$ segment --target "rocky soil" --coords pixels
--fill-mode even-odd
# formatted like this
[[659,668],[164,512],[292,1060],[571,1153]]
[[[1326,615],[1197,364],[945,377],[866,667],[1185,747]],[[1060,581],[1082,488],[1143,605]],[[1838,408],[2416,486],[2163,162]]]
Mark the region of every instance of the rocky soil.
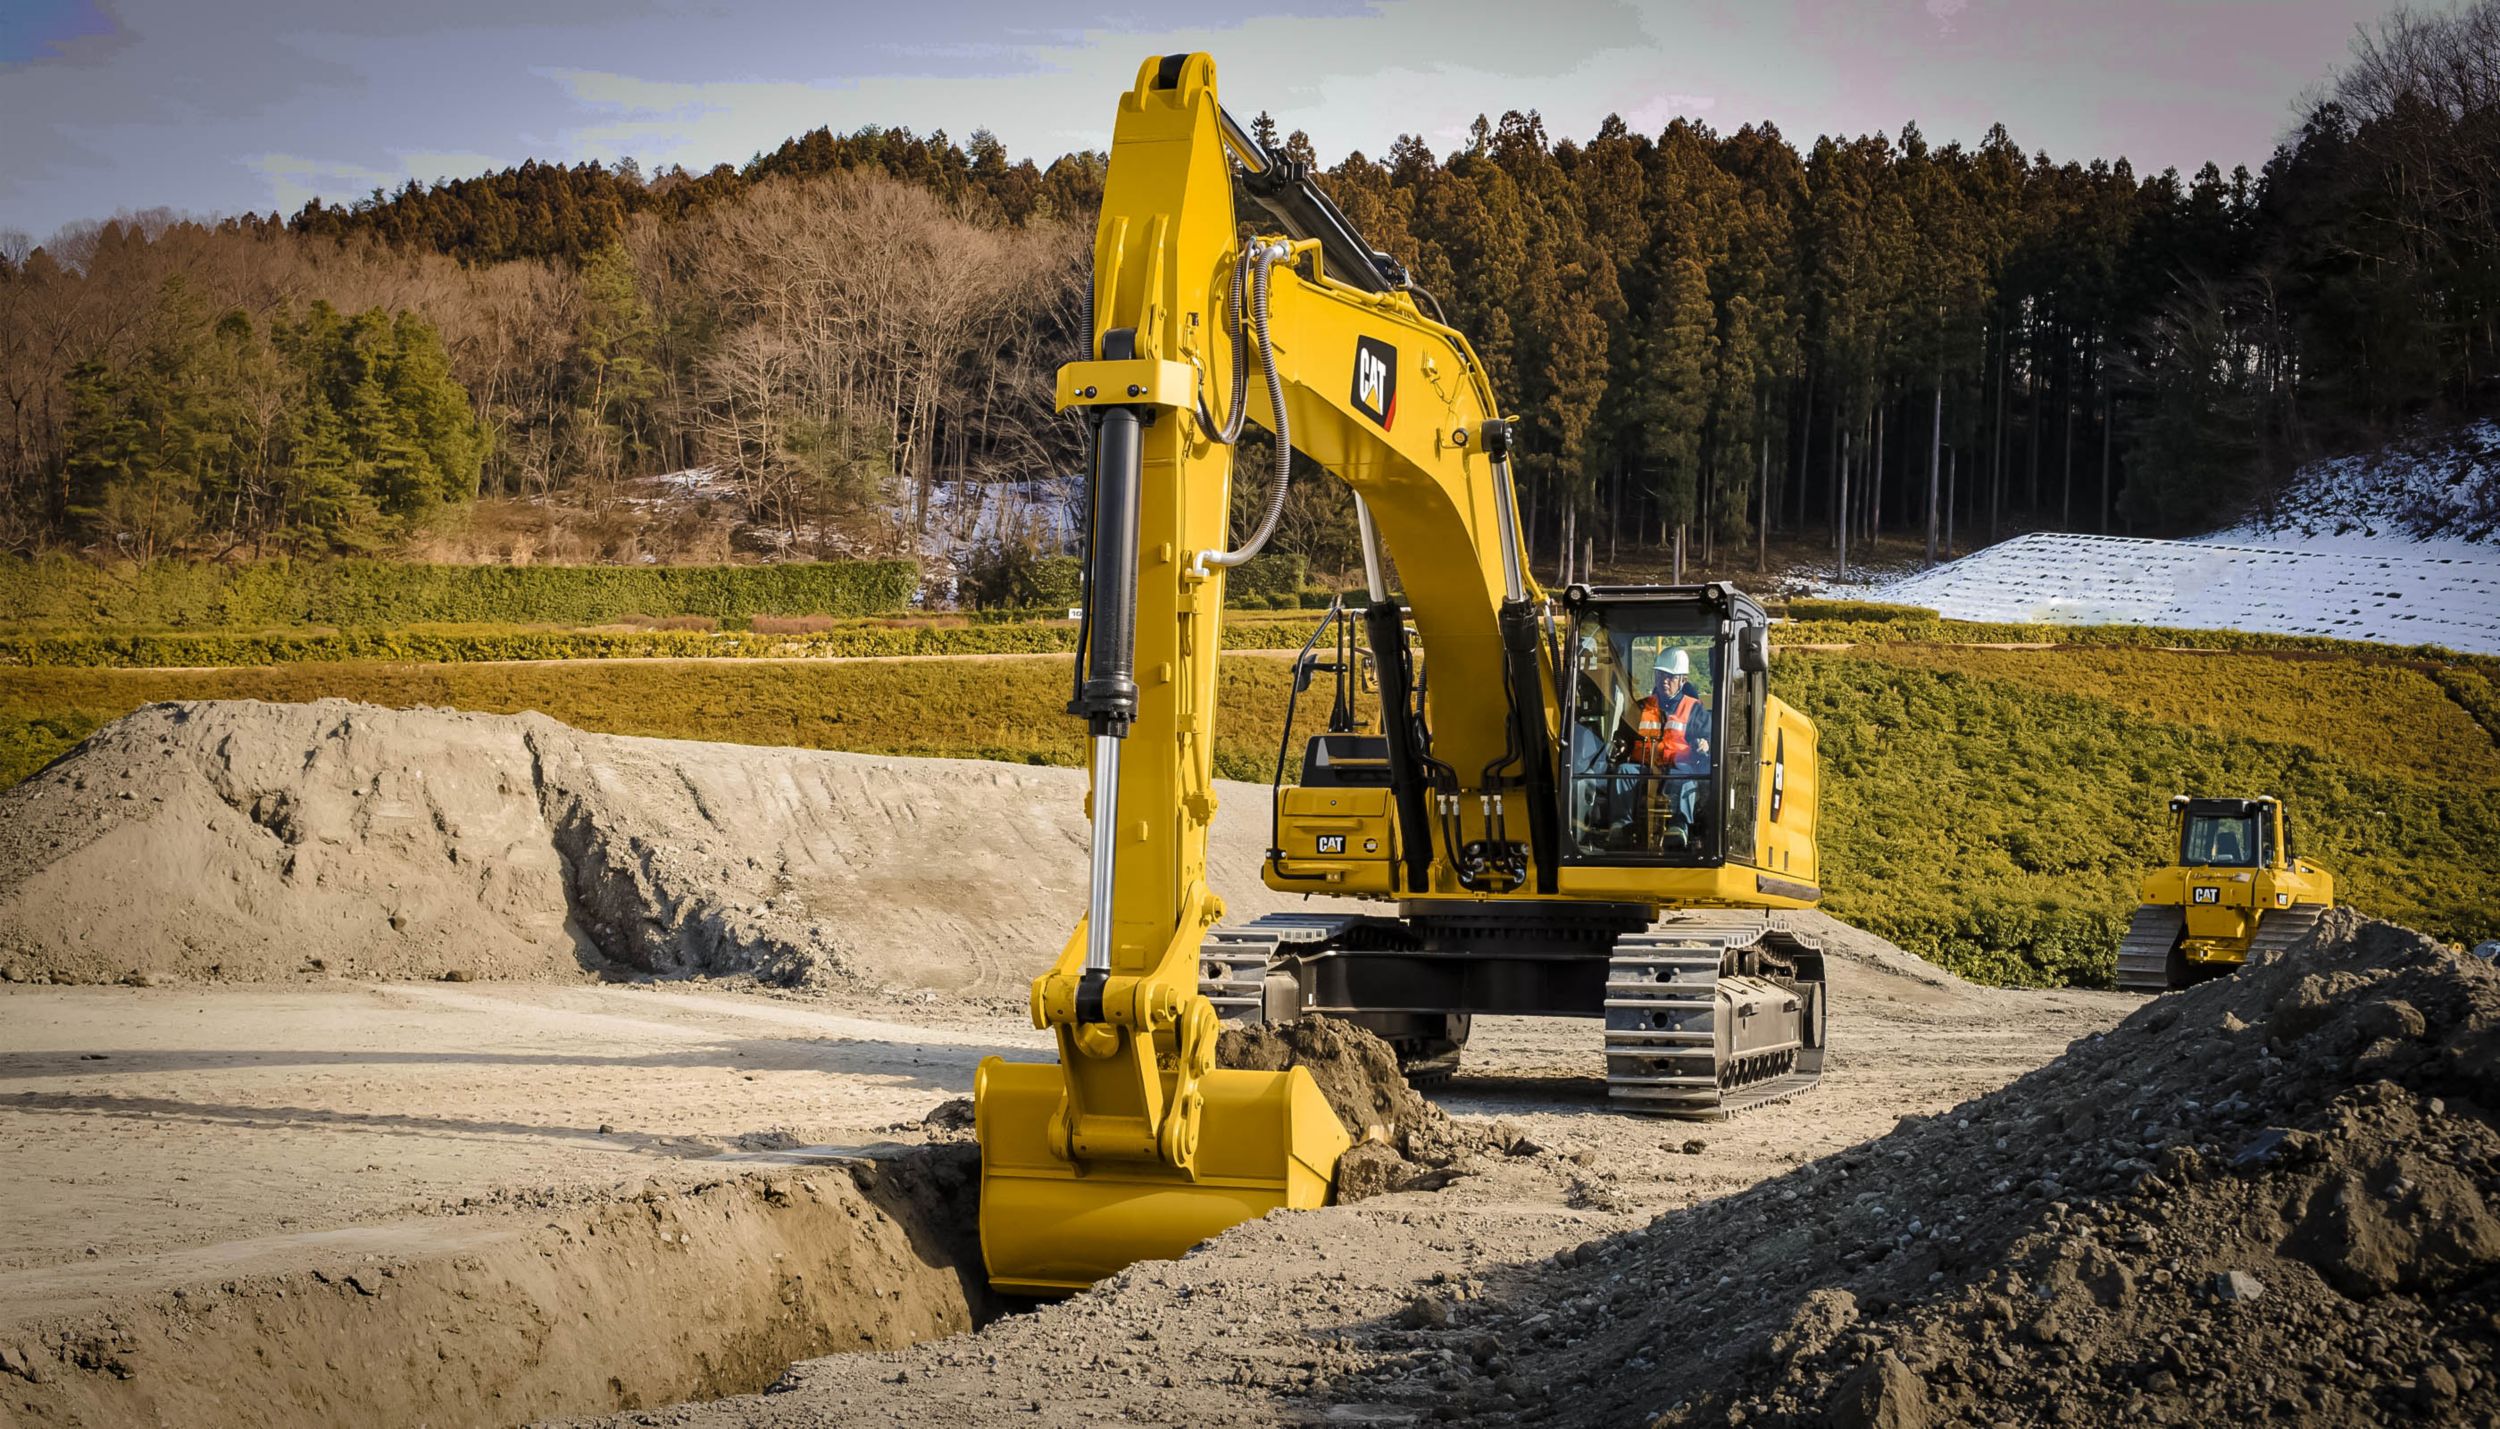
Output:
[[1305,1068],[1355,1144],[1340,1162],[1333,1198],[1341,1205],[1397,1190],[1446,1184],[1451,1168],[1473,1152],[1505,1149],[1517,1139],[1507,1134],[1497,1146],[1495,1132],[1481,1126],[1462,1126],[1408,1085],[1388,1044],[1364,1029],[1323,1016],[1307,1016],[1279,1026],[1227,1027],[1219,1036],[1217,1062],[1221,1067],[1265,1071]]
[[[2160,1000],[2007,1088],[1747,1191],[1508,1273],[1482,1304],[1429,1315],[1427,1328],[1379,1333],[1385,1364],[1331,1387],[1332,1397],[1492,1422],[1911,1426],[1937,1424],[2489,1423],[2500,1410],[2500,1221],[2488,1199],[2500,1179],[2500,974],[2406,930],[2338,911],[2309,944],[2270,964]],[[1495,1362],[1536,1366],[1534,1395]]]

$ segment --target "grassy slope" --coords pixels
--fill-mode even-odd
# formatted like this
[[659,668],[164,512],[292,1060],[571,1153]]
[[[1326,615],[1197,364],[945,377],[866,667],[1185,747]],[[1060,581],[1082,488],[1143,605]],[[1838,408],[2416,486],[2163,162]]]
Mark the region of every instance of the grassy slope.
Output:
[[[1776,683],[1823,730],[1829,908],[1951,966],[1992,981],[2106,981],[2112,948],[2142,870],[2161,858],[2163,800],[2184,789],[2280,794],[2290,803],[2307,851],[2334,870],[2351,901],[2447,937],[2489,936],[2500,870],[2500,752],[2444,685],[2451,673],[2362,655],[2191,654],[2084,647],[2013,651],[1890,645],[1782,655]],[[98,724],[155,699],[348,697],[397,706],[444,705],[502,713],[534,708],[584,728],[620,733],[891,753],[1078,764],[1081,727],[1067,717],[1064,655],[892,664],[688,662],[549,665],[310,664],[213,670],[0,669],[0,785],[20,779]],[[1245,656],[1223,666],[1218,765],[1228,777],[1268,778],[1288,684],[1282,659]]]
[[[2291,809],[2302,851],[2332,869],[2347,900],[2446,937],[2487,936],[2500,872],[2500,764],[2490,739],[2422,673],[2384,664],[2247,655],[2167,656],[2087,651],[1899,650],[1800,654],[1784,659],[1778,678],[1788,697],[1819,724],[1828,775],[1825,833],[1830,909],[1971,975],[1998,981],[2102,981],[2142,871],[2165,858],[2165,799],[2180,791],[2280,795]],[[2146,656],[2186,662],[2181,668],[2127,672]]]

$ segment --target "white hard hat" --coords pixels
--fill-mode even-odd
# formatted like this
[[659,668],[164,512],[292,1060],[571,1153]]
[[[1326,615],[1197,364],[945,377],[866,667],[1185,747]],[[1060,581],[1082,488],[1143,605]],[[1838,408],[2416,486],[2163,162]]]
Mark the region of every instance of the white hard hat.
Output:
[[1687,676],[1690,671],[1690,663],[1686,650],[1680,647],[1670,651],[1664,667],[1667,673],[1677,676]]

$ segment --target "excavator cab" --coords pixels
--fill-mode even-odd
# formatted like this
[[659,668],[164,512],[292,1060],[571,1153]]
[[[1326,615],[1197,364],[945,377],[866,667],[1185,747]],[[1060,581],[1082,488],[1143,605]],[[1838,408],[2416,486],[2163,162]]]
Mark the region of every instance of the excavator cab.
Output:
[[1729,831],[1721,774],[1731,737],[1744,741],[1759,709],[1742,633],[1763,629],[1758,609],[1750,622],[1731,601],[1710,599],[1703,589],[1574,587],[1567,595],[1569,687],[1566,696],[1565,858],[1582,862],[1698,864],[1721,860]]

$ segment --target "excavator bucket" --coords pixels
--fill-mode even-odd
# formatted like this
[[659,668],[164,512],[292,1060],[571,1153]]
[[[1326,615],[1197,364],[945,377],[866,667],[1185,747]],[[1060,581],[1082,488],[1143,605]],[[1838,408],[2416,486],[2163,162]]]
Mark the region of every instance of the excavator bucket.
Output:
[[1004,1292],[1042,1296],[1071,1294],[1140,1260],[1170,1258],[1240,1222],[1280,1208],[1308,1209],[1325,1203],[1338,1159],[1351,1145],[1342,1125],[1305,1069],[1265,1072],[1214,1070],[1199,1080],[1204,1106],[1198,1150],[1191,1174],[1154,1162],[1091,1158],[1081,1167],[1053,1153],[1047,1137],[1065,1101],[1063,1071],[1056,1063],[1012,1063],[994,1057],[983,1060],[976,1075],[976,1132],[982,1151],[980,1234],[991,1286]]

